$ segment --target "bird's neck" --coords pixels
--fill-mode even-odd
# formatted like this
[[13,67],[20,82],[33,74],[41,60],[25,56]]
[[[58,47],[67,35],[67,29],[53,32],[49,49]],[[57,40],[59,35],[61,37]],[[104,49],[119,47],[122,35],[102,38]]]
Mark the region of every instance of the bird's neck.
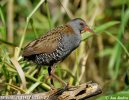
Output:
[[77,35],[80,35],[81,34],[80,29],[79,31],[75,24],[71,23],[67,23],[69,24],[65,24],[67,25],[71,27],[71,28],[74,32],[73,33]]

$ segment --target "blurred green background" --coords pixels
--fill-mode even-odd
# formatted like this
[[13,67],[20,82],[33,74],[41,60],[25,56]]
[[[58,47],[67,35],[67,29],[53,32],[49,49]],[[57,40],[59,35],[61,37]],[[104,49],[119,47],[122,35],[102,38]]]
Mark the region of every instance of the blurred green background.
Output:
[[[0,0],[0,95],[7,95],[23,93],[31,93],[48,91],[50,89],[48,77],[47,66],[43,66],[38,74],[37,72],[36,65],[32,63],[23,60],[21,56],[22,48],[26,46],[29,42],[39,37],[49,30],[57,26],[64,24],[68,21],[74,18],[80,18],[84,19],[87,23],[97,34],[96,36],[93,36],[89,33],[84,33],[82,36],[82,42],[78,49],[73,52],[60,64],[56,67],[56,74],[64,80],[70,84],[76,85],[90,81],[97,82],[102,88],[103,93],[91,99],[105,100],[105,96],[128,96],[129,92],[129,0],[59,0],[46,0],[44,3],[44,0]],[[57,88],[61,87],[61,84],[55,80],[54,83]],[[36,6],[39,4],[41,6]]]

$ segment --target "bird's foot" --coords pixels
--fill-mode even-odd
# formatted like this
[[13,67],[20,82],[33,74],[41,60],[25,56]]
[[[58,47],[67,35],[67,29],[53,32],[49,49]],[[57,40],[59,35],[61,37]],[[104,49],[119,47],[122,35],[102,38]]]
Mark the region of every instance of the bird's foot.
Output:
[[63,86],[66,91],[70,86],[68,82],[65,82],[63,85]]
[[56,89],[52,84],[50,84],[51,90],[56,91],[57,91],[57,87]]

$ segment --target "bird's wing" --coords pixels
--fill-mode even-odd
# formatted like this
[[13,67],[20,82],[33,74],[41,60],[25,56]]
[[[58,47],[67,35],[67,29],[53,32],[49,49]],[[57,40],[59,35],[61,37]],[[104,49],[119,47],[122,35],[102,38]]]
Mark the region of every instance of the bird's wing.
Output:
[[66,27],[61,26],[59,27],[58,27],[50,31],[45,35],[38,39],[33,41],[26,46],[23,52],[23,56],[29,56],[42,53],[46,53],[48,54],[52,52],[58,48],[58,44],[61,39],[61,36],[65,33],[72,33],[72,31],[71,27],[65,26]]
[[47,34],[46,35],[42,37],[37,40],[35,40],[28,44],[25,48],[23,52],[23,56],[27,56],[43,53],[50,53],[54,51],[57,47],[58,45],[58,40],[59,42],[58,37],[57,35],[59,34],[55,34],[51,35]]

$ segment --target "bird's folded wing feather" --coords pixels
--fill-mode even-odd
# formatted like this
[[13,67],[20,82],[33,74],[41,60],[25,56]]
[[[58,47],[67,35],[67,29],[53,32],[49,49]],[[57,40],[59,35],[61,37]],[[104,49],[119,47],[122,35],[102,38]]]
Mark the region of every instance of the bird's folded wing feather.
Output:
[[48,54],[52,52],[58,48],[58,44],[60,41],[62,33],[63,34],[67,34],[68,36],[70,32],[70,34],[73,33],[73,29],[72,31],[71,27],[67,26],[63,27],[65,26],[59,26],[61,27],[57,27],[57,28],[50,31],[45,35],[38,39],[33,41],[34,42],[29,43],[25,48],[23,52],[23,56],[29,56],[42,53],[46,53]]
[[57,48],[58,44],[58,38],[57,34],[53,34],[55,35],[50,36],[52,35],[45,35],[44,37],[40,38],[39,39],[32,42],[28,44],[25,48],[23,52],[23,56],[27,56],[43,53],[47,53],[47,54],[52,52]]

